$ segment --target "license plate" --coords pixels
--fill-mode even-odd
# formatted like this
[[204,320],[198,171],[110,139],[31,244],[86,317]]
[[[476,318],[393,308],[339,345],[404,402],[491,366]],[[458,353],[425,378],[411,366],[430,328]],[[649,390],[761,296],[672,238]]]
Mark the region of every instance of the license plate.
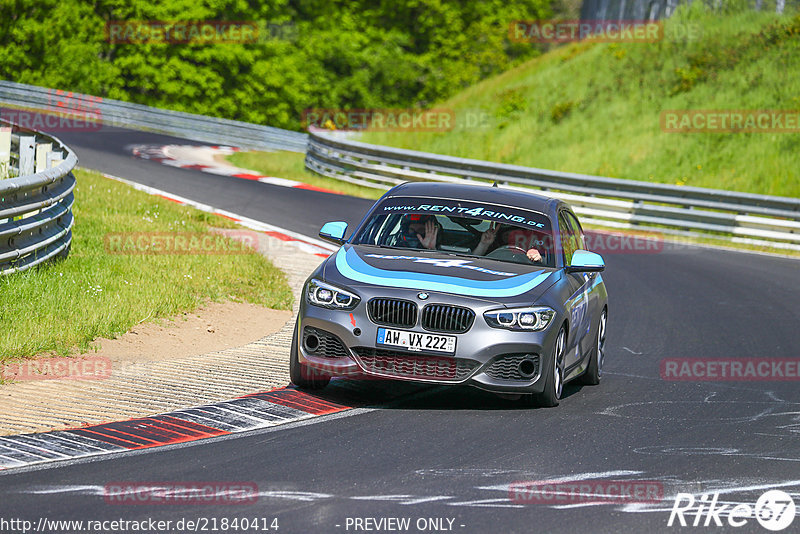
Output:
[[377,336],[377,344],[405,348],[411,351],[420,351],[424,350],[449,353],[455,353],[456,337],[404,331],[383,328],[379,328]]

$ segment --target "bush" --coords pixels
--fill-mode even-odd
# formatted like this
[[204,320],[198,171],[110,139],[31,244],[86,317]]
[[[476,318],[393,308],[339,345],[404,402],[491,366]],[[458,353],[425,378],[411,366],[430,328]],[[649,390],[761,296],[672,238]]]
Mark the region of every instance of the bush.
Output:
[[[489,0],[481,2],[395,0],[391,2],[311,0],[256,3],[227,0],[197,3],[193,0],[134,0],[126,3],[115,0],[14,0],[0,4],[0,78],[166,108],[300,130],[302,110],[315,107],[330,108],[422,107],[540,53],[538,48],[508,41],[508,27],[511,20],[547,18],[550,0]],[[107,22],[122,20],[202,21],[207,20],[257,21],[268,30],[268,35],[255,44],[109,44],[104,34]]]

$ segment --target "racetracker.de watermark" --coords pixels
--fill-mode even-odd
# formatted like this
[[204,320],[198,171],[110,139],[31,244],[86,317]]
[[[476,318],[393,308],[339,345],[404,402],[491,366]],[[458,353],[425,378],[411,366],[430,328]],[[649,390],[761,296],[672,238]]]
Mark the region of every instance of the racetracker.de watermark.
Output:
[[516,504],[566,504],[589,503],[656,503],[662,501],[664,497],[664,488],[662,483],[657,481],[637,480],[584,480],[552,481],[522,481],[514,482],[509,485],[509,499]]
[[161,482],[116,482],[104,485],[103,497],[106,504],[119,505],[247,505],[257,503],[259,495],[258,485],[254,482],[211,481],[201,482],[182,482],[165,481]]
[[[439,132],[453,130],[456,126],[456,115],[453,109],[393,109],[389,108],[375,109],[355,109],[311,108],[303,111],[301,119],[305,127],[331,130],[350,131],[362,131],[366,130],[382,132],[397,131]],[[470,124],[470,116],[463,119],[466,124]],[[476,119],[471,122],[480,124],[481,120]]]
[[219,233],[193,232],[135,232],[109,233],[104,236],[105,251],[110,254],[127,255],[211,255],[244,254],[253,253],[258,246],[260,236],[257,232],[246,230],[229,230]]
[[[629,232],[623,233],[610,231],[588,230],[584,233],[585,241],[584,249],[602,255],[655,254],[664,252],[666,243],[669,243],[671,249],[683,247],[683,243],[670,241],[666,242],[663,235],[657,232]],[[550,243],[555,242],[555,253],[560,254],[564,248],[560,239],[542,238],[529,231],[515,229],[509,232],[503,242],[504,245],[525,249],[535,248],[544,250],[550,248]]]
[[589,40],[593,42],[639,42],[650,43],[661,41],[664,37],[664,25],[661,21],[641,20],[623,20],[619,21],[597,20],[519,20],[509,23],[509,41],[521,43],[562,43]]
[[2,107],[0,111],[0,118],[4,120],[15,124],[19,127],[24,129],[44,131],[52,133],[67,132],[96,132],[102,128],[102,117],[100,112],[73,110],[40,110],[22,109]]
[[4,380],[25,381],[48,380],[101,380],[110,378],[112,371],[112,363],[108,357],[94,356],[89,356],[84,358],[70,358],[66,357],[42,358],[10,362],[5,362],[0,365],[0,377]]
[[663,380],[675,381],[800,381],[800,358],[667,358],[660,361],[660,375]]
[[103,98],[98,96],[88,95],[55,89],[47,89],[47,97],[49,109],[55,111],[62,111],[91,113],[100,114],[99,106],[103,103]]
[[668,133],[800,133],[800,111],[796,110],[665,110],[660,113],[660,126],[663,132]]
[[220,21],[216,20],[198,21],[158,20],[115,20],[107,22],[104,31],[105,41],[114,44],[180,44],[203,45],[234,44],[253,44],[275,39],[293,39],[296,35],[296,28],[292,22],[274,23],[262,21]]
[[586,230],[585,236],[586,249],[602,255],[615,254],[656,254],[664,251],[664,236],[656,232],[640,232],[622,233],[593,230]]

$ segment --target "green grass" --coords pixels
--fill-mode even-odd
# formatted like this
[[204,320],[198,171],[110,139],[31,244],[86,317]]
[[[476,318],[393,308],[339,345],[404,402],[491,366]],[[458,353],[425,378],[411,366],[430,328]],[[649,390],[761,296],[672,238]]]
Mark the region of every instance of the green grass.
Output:
[[227,157],[228,161],[239,167],[255,171],[263,175],[296,180],[311,185],[343,193],[348,195],[365,198],[378,199],[385,191],[362,186],[324,177],[307,170],[304,163],[305,154],[287,151],[265,152],[253,151],[251,152],[239,152]]
[[[621,178],[785,196],[800,197],[800,133],[666,133],[661,130],[659,118],[662,111],[688,109],[715,110],[800,110],[800,14],[783,15],[749,10],[721,14],[705,12],[702,2],[694,2],[691,7],[683,6],[666,23],[664,40],[656,43],[575,43],[555,49],[514,69],[469,88],[449,100],[431,107],[455,109],[457,127],[447,132],[368,132],[362,139],[367,142],[492,161]],[[702,33],[702,38],[686,39],[678,36],[686,27]],[[481,126],[466,126],[466,117],[481,118]]]
[[67,354],[91,350],[91,341],[99,337],[115,338],[138,323],[172,317],[197,308],[208,301],[243,301],[279,309],[290,309],[293,298],[283,273],[257,253],[209,255],[123,255],[107,253],[103,237],[110,233],[135,232],[209,232],[212,227],[235,228],[234,224],[222,218],[134,190],[128,186],[105,178],[94,172],[78,171],[72,250],[66,260],[0,278],[0,360],[29,357],[44,352]]

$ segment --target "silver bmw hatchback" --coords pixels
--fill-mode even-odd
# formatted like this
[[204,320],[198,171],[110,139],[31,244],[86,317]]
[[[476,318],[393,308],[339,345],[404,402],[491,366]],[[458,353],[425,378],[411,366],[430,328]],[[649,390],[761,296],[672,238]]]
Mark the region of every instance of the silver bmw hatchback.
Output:
[[345,222],[326,223],[319,236],[342,246],[316,269],[305,285],[291,345],[290,372],[292,383],[303,389],[325,388],[332,377],[375,378],[447,385],[469,385],[507,396],[519,397],[534,405],[551,407],[559,404],[565,382],[577,379],[586,384],[598,384],[602,375],[608,306],[607,293],[601,274],[605,267],[602,257],[585,249],[584,234],[577,217],[565,202],[531,193],[488,186],[427,183],[407,183],[395,187],[378,200],[348,238]]

